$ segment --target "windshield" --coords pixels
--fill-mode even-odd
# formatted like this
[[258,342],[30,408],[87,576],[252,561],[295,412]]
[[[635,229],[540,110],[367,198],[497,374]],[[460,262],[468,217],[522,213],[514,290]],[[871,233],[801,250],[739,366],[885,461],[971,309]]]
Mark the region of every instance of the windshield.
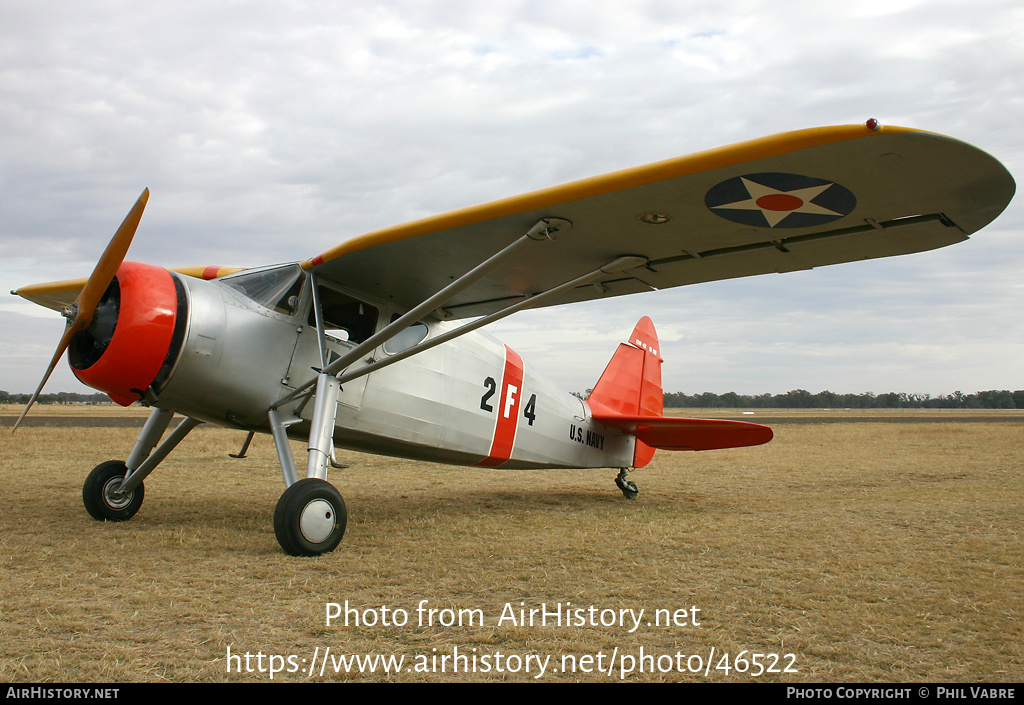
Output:
[[293,315],[298,307],[300,294],[304,280],[302,269],[296,264],[256,272],[242,274],[222,280],[225,285],[239,292],[248,298],[267,308],[286,315]]

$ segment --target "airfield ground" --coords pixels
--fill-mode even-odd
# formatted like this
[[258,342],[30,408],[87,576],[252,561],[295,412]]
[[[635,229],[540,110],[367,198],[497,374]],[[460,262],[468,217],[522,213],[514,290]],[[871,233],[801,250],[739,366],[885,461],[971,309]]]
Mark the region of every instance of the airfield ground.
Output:
[[[146,502],[132,522],[95,523],[81,506],[80,485],[91,466],[130,451],[138,428],[54,425],[28,426],[0,442],[0,474],[4,487],[0,519],[0,682],[270,681],[274,681],[359,680],[419,681],[534,680],[550,681],[689,680],[1016,682],[1024,681],[1024,413],[820,411],[698,412],[775,423],[776,438],[767,446],[705,453],[659,453],[650,467],[631,473],[642,493],[631,503],[613,486],[615,470],[525,472],[458,468],[340,452],[349,467],[330,476],[349,504],[348,533],[336,553],[309,560],[285,556],[273,536],[272,515],[283,486],[271,439],[258,436],[245,460],[231,460],[244,435],[200,426],[146,481]],[[588,624],[513,624],[508,613],[568,604]],[[398,673],[334,670],[348,654],[404,657]],[[142,408],[36,407],[33,416],[145,417]],[[347,602],[368,626],[325,625],[327,604]],[[639,628],[625,611],[645,609]],[[21,410],[2,407],[5,422]]]

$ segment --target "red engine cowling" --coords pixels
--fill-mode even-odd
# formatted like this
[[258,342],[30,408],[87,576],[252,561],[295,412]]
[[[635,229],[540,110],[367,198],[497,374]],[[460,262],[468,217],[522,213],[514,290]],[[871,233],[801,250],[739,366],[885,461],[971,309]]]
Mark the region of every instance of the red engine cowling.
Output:
[[143,397],[151,387],[156,394],[169,374],[180,352],[187,323],[187,299],[183,284],[166,269],[136,262],[122,262],[115,278],[100,301],[89,327],[75,336],[69,347],[69,361],[76,377],[89,386],[107,393],[114,402],[126,406]]

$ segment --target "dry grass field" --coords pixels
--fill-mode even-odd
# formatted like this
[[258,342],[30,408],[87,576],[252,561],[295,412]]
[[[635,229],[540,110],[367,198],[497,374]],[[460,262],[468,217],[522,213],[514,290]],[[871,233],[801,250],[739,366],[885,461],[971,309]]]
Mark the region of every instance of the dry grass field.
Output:
[[[339,551],[312,560],[286,557],[273,537],[272,514],[283,485],[270,438],[258,437],[245,460],[232,460],[244,434],[200,427],[146,481],[146,502],[133,521],[117,524],[93,522],[82,507],[80,489],[87,470],[103,460],[126,457],[137,429],[26,427],[0,441],[0,581],[0,682],[271,681],[321,680],[444,681],[676,681],[699,680],[848,681],[1024,681],[1024,480],[1024,422],[779,424],[774,442],[758,448],[702,453],[659,453],[650,467],[630,474],[642,491],[637,501],[626,501],[613,484],[614,470],[520,472],[455,468],[340,452],[349,468],[331,473],[349,506],[348,531]],[[599,622],[622,610],[645,610],[639,627],[624,613],[626,624],[517,625],[501,618],[507,606],[537,609],[568,603]],[[333,672],[340,659],[319,670],[325,651],[336,659],[348,654],[403,657],[400,672]],[[326,604],[346,602],[374,625],[325,624]],[[435,624],[420,624],[417,608],[425,599]],[[107,407],[67,413],[146,413]],[[776,661],[753,654],[793,654]],[[35,414],[65,413],[46,406]],[[656,623],[673,613],[675,624]]]

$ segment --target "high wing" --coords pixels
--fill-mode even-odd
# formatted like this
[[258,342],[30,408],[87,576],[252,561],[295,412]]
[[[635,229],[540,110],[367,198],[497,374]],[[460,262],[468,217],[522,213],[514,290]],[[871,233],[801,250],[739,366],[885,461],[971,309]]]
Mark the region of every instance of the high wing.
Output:
[[552,288],[625,255],[638,256],[640,264],[543,300],[545,306],[765,273],[794,271],[832,264],[917,252],[957,243],[993,220],[1008,204],[1016,189],[1012,177],[996,159],[972,146],[949,137],[906,128],[880,126],[870,124],[828,127],[791,132],[604,175],[423,219],[361,235],[303,263],[304,269],[409,309],[522,236],[542,219],[565,219],[572,227],[493,271],[446,303],[443,316],[457,318],[487,314]]
[[[1016,188],[1012,177],[996,159],[967,143],[941,135],[907,128],[848,125],[794,131],[603,175],[418,220],[360,235],[302,263],[304,268],[377,298],[411,308],[522,236],[542,219],[557,218],[570,222],[572,227],[491,272],[444,304],[444,317],[458,318],[485,315],[543,292],[628,254],[645,264],[608,275],[538,302],[541,307],[758,274],[803,270],[825,265],[924,251],[960,242],[992,221],[1008,205]],[[58,312],[75,300],[86,279],[25,286],[13,293]],[[172,270],[208,280],[241,270],[227,267],[186,267]]]

